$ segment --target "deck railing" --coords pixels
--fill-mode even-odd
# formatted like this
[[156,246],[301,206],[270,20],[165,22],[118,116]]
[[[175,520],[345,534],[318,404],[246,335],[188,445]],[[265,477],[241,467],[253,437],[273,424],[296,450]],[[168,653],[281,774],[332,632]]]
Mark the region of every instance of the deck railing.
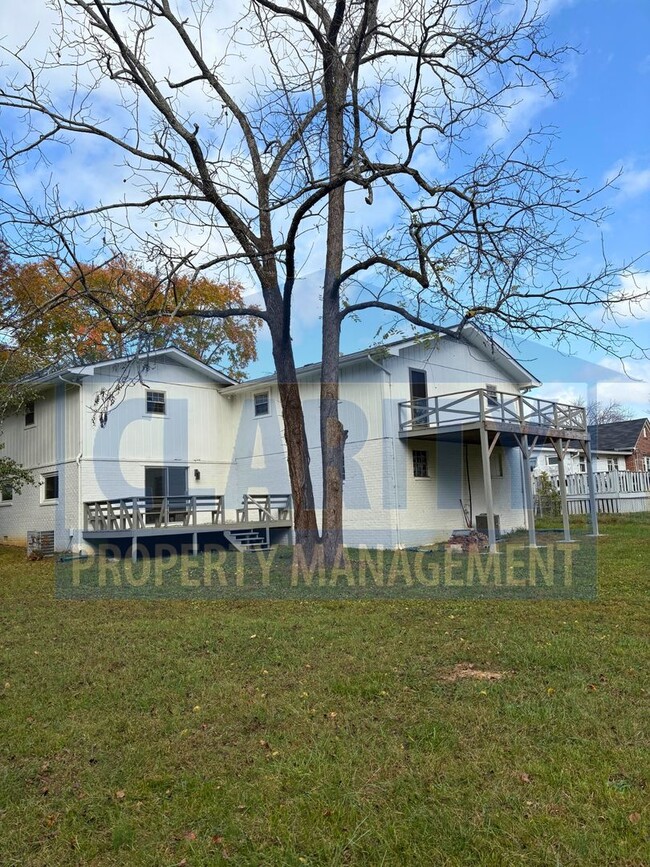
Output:
[[285,525],[292,520],[292,501],[290,495],[262,494],[244,494],[241,507],[235,509],[235,519],[226,521],[224,495],[212,495],[156,497],[133,497],[94,501],[84,503],[84,527],[87,532],[122,531],[163,528],[187,528],[233,525],[241,523],[281,523]]
[[473,390],[433,396],[399,404],[399,428],[403,432],[428,428],[435,429],[480,422],[490,422],[521,427],[534,426],[576,433],[587,433],[586,412],[584,408],[524,395],[515,395],[482,388]]
[[84,503],[84,528],[89,531],[148,529],[175,526],[192,526],[224,523],[225,517],[223,495],[199,495],[195,496],[141,497],[121,498]]
[[291,520],[291,495],[257,494],[245,494],[242,501],[242,506],[236,510],[237,520],[242,522],[255,521],[263,521],[270,522]]

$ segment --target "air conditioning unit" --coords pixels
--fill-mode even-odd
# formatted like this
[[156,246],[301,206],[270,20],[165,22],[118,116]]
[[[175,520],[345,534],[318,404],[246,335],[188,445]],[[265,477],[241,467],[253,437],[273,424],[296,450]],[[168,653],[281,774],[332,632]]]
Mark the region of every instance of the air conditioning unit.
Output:
[[[488,535],[488,528],[487,515],[486,513],[476,514],[476,530],[481,533]],[[494,515],[495,533],[498,539],[500,536],[500,516],[496,514]]]
[[27,556],[34,558],[48,557],[54,555],[54,530],[46,531],[28,531],[27,536]]

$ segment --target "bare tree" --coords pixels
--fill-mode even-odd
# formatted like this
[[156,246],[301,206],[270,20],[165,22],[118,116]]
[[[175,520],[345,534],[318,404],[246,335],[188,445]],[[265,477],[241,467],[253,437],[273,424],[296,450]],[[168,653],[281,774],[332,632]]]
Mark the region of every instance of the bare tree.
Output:
[[587,403],[582,398],[575,403],[586,408],[587,422],[590,425],[597,425],[608,424],[632,419],[632,413],[629,408],[614,399],[598,401],[598,400]]
[[[297,277],[322,268],[321,446],[323,481],[322,537],[327,561],[333,563],[342,542],[342,471],[344,435],[338,412],[340,335],[344,320],[375,308],[395,320],[457,336],[471,319],[491,332],[551,334],[562,343],[578,330],[600,348],[622,352],[623,339],[593,322],[592,308],[613,303],[618,271],[605,260],[592,272],[575,278],[573,267],[585,220],[595,225],[600,217],[592,192],[582,193],[577,179],[552,162],[550,131],[529,132],[515,142],[494,140],[507,125],[510,110],[530,92],[554,92],[564,49],[550,46],[538,3],[523,0],[507,6],[493,0],[259,0],[211,9],[207,2],[148,0],[52,0],[60,21],[50,51],[38,60],[28,44],[9,53],[0,106],[19,115],[22,124],[3,144],[11,184],[5,230],[24,245],[62,257],[73,270],[91,249],[95,262],[122,253],[156,265],[160,286],[144,316],[156,319],[171,294],[175,316],[257,316],[269,327],[284,419],[298,542],[313,544],[318,535],[305,428],[291,341]],[[24,186],[24,176],[63,142],[74,151],[89,137],[122,158],[126,194],[88,201],[48,183],[38,204]],[[233,309],[195,310],[190,289],[176,298],[171,277],[178,273],[255,281],[260,299]],[[74,291],[90,292],[79,266]],[[62,73],[71,84],[59,87]]]

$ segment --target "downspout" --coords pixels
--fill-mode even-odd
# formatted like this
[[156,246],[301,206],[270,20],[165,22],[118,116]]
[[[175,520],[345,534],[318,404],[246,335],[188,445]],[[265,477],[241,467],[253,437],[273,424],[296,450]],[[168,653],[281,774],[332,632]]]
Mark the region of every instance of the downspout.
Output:
[[83,433],[82,402],[81,398],[82,392],[82,382],[72,382],[66,379],[63,374],[59,374],[59,378],[65,383],[69,385],[76,385],[79,390],[79,420],[78,424],[79,428],[78,432],[79,440],[79,452],[75,459],[77,466],[77,510],[78,536],[77,545],[81,553],[81,541],[83,529],[83,518],[82,477],[81,463],[83,456]]
[[[393,474],[393,490],[395,510],[396,547],[401,549],[401,535],[400,512],[398,500],[397,475],[397,465],[395,445],[395,437],[391,436]],[[389,405],[392,411],[393,404],[392,395],[392,374],[387,368],[380,364],[368,353],[367,358],[368,361],[386,374],[388,378],[388,383]]]

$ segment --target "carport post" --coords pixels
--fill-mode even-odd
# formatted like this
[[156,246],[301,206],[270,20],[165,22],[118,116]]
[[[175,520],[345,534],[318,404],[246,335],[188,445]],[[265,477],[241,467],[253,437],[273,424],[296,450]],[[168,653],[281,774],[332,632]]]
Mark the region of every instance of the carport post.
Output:
[[566,447],[563,441],[560,437],[560,441],[552,440],[552,444],[558,457],[558,479],[560,490],[562,517],[563,521],[564,541],[571,542],[570,533],[565,467],[564,461],[570,441],[567,441]]
[[480,444],[482,463],[483,476],[489,544],[491,553],[497,553],[493,498],[492,483],[490,461],[490,454],[491,450],[487,431],[483,423],[480,427]]
[[199,533],[195,532],[192,535],[192,550],[193,556],[197,556],[198,554],[198,534]]
[[588,439],[583,442],[583,448],[587,462],[587,475],[591,517],[591,523],[592,535],[598,536],[599,534],[597,507],[593,461],[590,440]]
[[131,557],[133,564],[137,563],[137,556],[138,538],[136,534],[133,534],[132,539],[131,553]]

